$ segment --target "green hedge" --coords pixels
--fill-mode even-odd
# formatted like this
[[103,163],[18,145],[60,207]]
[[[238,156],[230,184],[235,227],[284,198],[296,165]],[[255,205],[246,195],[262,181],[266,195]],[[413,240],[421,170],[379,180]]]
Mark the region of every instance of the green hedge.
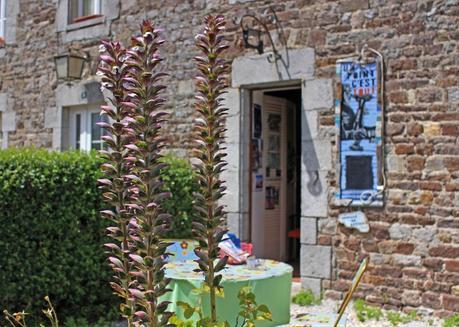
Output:
[[161,178],[164,183],[163,191],[172,193],[171,198],[166,199],[162,204],[163,210],[172,215],[171,229],[166,236],[168,238],[192,238],[192,222],[195,218],[193,206],[194,201],[193,192],[197,190],[198,184],[191,165],[186,159],[178,157],[172,154],[168,154],[162,160],[169,165],[161,171]]
[[11,312],[25,309],[32,316],[42,316],[40,309],[44,307],[43,296],[49,295],[54,304],[61,320],[83,317],[89,321],[95,321],[111,312],[117,301],[112,293],[108,282],[112,273],[107,264],[103,246],[107,222],[101,219],[98,213],[102,204],[97,182],[100,162],[94,154],[88,155],[75,152],[58,153],[32,149],[11,149],[0,152],[0,309],[7,309]]

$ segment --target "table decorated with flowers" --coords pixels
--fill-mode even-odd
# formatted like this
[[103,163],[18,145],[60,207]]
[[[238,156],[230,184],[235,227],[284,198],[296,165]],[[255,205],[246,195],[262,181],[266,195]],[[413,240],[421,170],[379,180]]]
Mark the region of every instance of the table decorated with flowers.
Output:
[[[290,318],[290,298],[293,267],[281,262],[260,259],[258,267],[250,267],[246,265],[228,265],[222,273],[223,297],[217,297],[217,314],[220,321],[228,321],[231,326],[235,326],[237,317],[240,310],[239,301],[237,296],[240,289],[245,286],[250,286],[256,297],[257,305],[266,304],[272,313],[272,321],[263,321],[257,322],[257,326],[277,326],[288,323]],[[169,287],[173,290],[164,296],[164,299],[172,302],[169,306],[169,310],[177,313],[179,317],[183,320],[183,310],[176,305],[179,300],[194,306],[201,304],[205,315],[209,315],[210,307],[207,294],[203,295],[195,291],[201,288],[204,278],[202,274],[192,271],[199,266],[193,260],[173,261],[166,264],[166,277],[171,278]],[[198,319],[197,314],[191,319]]]

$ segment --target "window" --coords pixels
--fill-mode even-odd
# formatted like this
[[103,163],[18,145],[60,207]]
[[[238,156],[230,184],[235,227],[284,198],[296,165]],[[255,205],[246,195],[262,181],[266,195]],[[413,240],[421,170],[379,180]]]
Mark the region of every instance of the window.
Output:
[[100,116],[100,111],[95,105],[95,107],[79,109],[71,109],[69,115],[69,136],[70,148],[85,151],[89,151],[93,149],[97,150],[101,150],[104,145],[101,137],[104,133],[103,129],[97,125],[98,122],[105,121],[105,118]]
[[70,24],[79,22],[90,18],[94,18],[94,16],[101,16],[101,5],[100,0],[69,0],[69,8],[68,23]]
[[0,38],[5,39],[6,18],[6,0],[0,0]]
[[[62,39],[63,43],[69,43],[75,41],[90,39],[97,40],[104,38],[109,37],[111,33],[111,28],[113,21],[119,18],[121,5],[121,0],[54,0],[53,2],[57,3],[57,8],[55,16],[55,20],[57,31]],[[18,0],[12,2],[18,2]]]

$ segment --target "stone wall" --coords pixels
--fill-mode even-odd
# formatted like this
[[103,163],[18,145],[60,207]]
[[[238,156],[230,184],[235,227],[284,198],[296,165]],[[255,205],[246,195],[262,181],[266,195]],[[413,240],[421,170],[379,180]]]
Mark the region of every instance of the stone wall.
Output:
[[[385,208],[364,210],[370,221],[371,231],[366,236],[337,225],[336,217],[343,209],[330,205],[327,218],[319,218],[317,244],[331,247],[333,259],[331,278],[321,281],[328,296],[339,297],[348,287],[361,258],[369,254],[372,263],[358,294],[369,301],[391,307],[434,309],[440,316],[459,310],[459,147],[458,143],[459,127],[458,41],[459,5],[457,0],[402,1],[386,0],[343,0],[339,1],[285,0],[274,6],[283,27],[289,48],[315,48],[316,78],[335,78],[335,63],[337,59],[356,54],[365,43],[383,53],[387,62],[386,85],[386,161],[388,184]],[[112,1],[111,19],[96,33],[79,33],[77,37],[69,37],[67,30],[59,28],[57,13],[59,0],[20,0],[20,9],[16,19],[15,40],[7,44],[0,52],[0,94],[7,108],[0,108],[0,112],[15,112],[15,119],[8,118],[8,146],[36,146],[52,148],[53,125],[47,124],[47,112],[55,112],[57,83],[52,56],[66,51],[69,47],[90,53],[91,61],[83,73],[86,79],[95,75],[100,37],[113,37],[127,43],[131,34],[136,31],[142,18],[152,18],[165,29],[164,36],[168,40],[162,52],[166,58],[165,69],[171,73],[168,83],[168,107],[174,110],[167,131],[174,148],[186,150],[189,145],[189,134],[192,116],[193,35],[199,31],[201,19],[206,12],[225,13],[230,21],[227,34],[232,47],[230,58],[253,52],[241,48],[241,32],[230,20],[247,12],[261,14],[274,1],[200,0],[191,1],[179,0],[150,1],[142,0]],[[334,146],[333,109],[321,110],[318,120],[324,135]],[[326,179],[331,199],[336,185],[336,172],[331,168]]]
[[[383,53],[387,63],[386,84],[386,129],[385,146],[387,174],[386,206],[382,209],[364,209],[372,228],[367,236],[337,225],[336,216],[344,210],[330,205],[329,218],[319,221],[318,244],[332,245],[334,265],[332,281],[322,281],[329,296],[337,296],[348,289],[355,270],[363,256],[370,256],[372,264],[359,295],[371,302],[382,304],[387,307],[415,308],[419,311],[434,309],[438,315],[448,315],[459,310],[459,195],[458,190],[459,164],[459,113],[457,104],[459,63],[456,58],[459,35],[457,31],[459,7],[457,1],[352,1],[342,3],[351,11],[340,13],[337,6],[325,15],[331,20],[340,24],[330,24],[324,19],[325,29],[319,29],[316,49],[318,65],[324,75],[332,77],[334,73],[332,64],[337,52],[355,52],[354,43],[366,42]],[[320,122],[324,126],[333,126],[332,112],[324,112]],[[336,183],[336,173],[331,171],[329,182],[332,190]],[[316,35],[310,33],[308,39]]]

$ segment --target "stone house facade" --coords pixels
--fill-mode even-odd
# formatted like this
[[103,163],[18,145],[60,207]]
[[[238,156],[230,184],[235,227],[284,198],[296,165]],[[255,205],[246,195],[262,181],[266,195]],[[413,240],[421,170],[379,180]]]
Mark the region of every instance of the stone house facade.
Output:
[[[164,47],[165,68],[170,74],[167,93],[168,105],[172,112],[167,131],[172,147],[184,156],[189,148],[193,111],[193,35],[198,32],[204,13],[224,13],[228,19],[227,37],[232,47],[228,54],[232,62],[232,84],[225,100],[229,109],[228,130],[229,167],[225,174],[228,184],[227,206],[229,227],[243,239],[251,240],[257,227],[253,220],[250,153],[251,105],[260,93],[295,91],[298,107],[298,160],[297,215],[300,222],[300,272],[303,286],[338,299],[348,288],[361,259],[368,255],[372,263],[357,294],[369,302],[394,307],[430,312],[443,316],[459,311],[459,32],[459,0],[331,0],[327,1],[299,0],[272,1],[262,0],[117,0],[83,1],[55,0],[0,0],[0,23],[4,24],[0,53],[0,131],[2,147],[38,146],[58,150],[95,145],[96,141],[89,139],[92,118],[103,101],[95,76],[100,38],[112,38],[128,43],[131,34],[136,32],[142,19],[150,18],[163,28],[167,42]],[[334,120],[334,103],[336,79],[335,64],[338,59],[356,55],[365,43],[380,51],[386,59],[385,126],[384,145],[387,182],[384,204],[381,208],[361,208],[369,221],[370,233],[362,233],[337,224],[337,215],[347,210],[332,200],[338,181],[336,167],[338,161]],[[271,45],[265,40],[266,55],[242,47],[242,30],[233,20],[247,13],[262,15],[272,5],[283,30],[280,34],[269,24],[276,48],[288,65],[267,61]],[[81,80],[70,84],[57,80],[53,57],[70,50],[89,55]],[[86,141],[71,136],[82,132],[73,126],[79,118],[90,122],[79,127],[87,131]],[[90,6],[70,7],[81,2]],[[83,20],[75,19],[80,16],[93,16]]]

